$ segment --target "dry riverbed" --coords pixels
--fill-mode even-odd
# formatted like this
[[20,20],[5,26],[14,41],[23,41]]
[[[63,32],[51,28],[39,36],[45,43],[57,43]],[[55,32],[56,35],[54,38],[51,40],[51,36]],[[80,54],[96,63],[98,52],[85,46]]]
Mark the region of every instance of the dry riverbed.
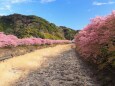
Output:
[[0,86],[99,86],[101,85],[97,84],[95,77],[94,77],[92,72],[84,62],[80,60],[80,59],[75,52],[75,51],[71,46],[73,45],[69,44],[64,44],[66,45],[58,45],[54,47],[51,47],[38,50],[35,51],[24,55],[12,58],[4,61],[5,62],[0,62]]

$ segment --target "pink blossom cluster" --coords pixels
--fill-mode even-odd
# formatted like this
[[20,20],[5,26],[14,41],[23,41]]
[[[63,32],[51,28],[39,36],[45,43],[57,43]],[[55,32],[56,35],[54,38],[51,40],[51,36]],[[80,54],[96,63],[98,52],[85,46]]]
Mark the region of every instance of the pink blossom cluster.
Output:
[[47,45],[56,44],[67,43],[71,42],[68,40],[54,40],[48,39],[34,38],[28,38],[18,39],[16,36],[12,35],[6,35],[2,32],[0,32],[0,47],[14,47],[24,45],[38,45],[49,44]]
[[[112,40],[115,40],[115,11],[113,11],[110,15],[102,17],[97,17],[93,19],[92,18],[90,24],[89,24],[81,31],[75,36],[75,41],[77,48],[78,52],[86,59],[92,59],[94,62],[100,55],[101,57],[103,52],[102,49],[106,48],[104,47],[109,47],[109,45],[112,45],[114,41]],[[108,48],[107,48],[108,50],[110,49]]]

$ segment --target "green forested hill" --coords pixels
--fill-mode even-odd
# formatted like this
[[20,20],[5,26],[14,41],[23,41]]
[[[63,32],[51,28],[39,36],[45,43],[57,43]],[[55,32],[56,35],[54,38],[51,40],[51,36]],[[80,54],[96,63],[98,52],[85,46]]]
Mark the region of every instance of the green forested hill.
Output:
[[11,34],[15,35],[20,38],[31,37],[49,38],[50,39],[73,39],[73,37],[76,33],[76,31],[69,28],[63,27],[65,26],[59,26],[61,27],[54,25],[56,24],[51,23],[44,19],[43,18],[32,15],[26,16],[27,15],[15,14],[11,14],[13,15],[4,16],[0,16],[0,31],[2,31],[6,33],[7,34]]
[[64,26],[61,26],[58,28],[62,29],[62,33],[64,33],[64,35],[65,39],[72,40],[74,38],[75,34],[79,32],[79,30],[76,30],[76,31],[70,28],[68,28]]

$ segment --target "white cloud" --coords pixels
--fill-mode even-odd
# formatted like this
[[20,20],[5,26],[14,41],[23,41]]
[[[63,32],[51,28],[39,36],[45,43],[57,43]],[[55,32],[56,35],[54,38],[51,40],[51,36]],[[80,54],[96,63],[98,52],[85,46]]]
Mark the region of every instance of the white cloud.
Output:
[[9,4],[5,5],[4,6],[0,8],[0,10],[7,10],[11,11],[11,5],[7,5]]
[[102,5],[106,5],[115,4],[115,2],[110,1],[108,2],[93,2],[93,5],[101,6]]
[[32,0],[1,0],[0,3],[0,10],[5,10],[12,11],[12,5],[21,3],[30,2]]
[[4,13],[0,13],[0,17],[1,16],[7,15]]
[[29,0],[11,0],[9,1],[13,4],[18,3],[27,2]]
[[55,0],[42,0],[39,2],[43,3],[47,3],[57,1]]

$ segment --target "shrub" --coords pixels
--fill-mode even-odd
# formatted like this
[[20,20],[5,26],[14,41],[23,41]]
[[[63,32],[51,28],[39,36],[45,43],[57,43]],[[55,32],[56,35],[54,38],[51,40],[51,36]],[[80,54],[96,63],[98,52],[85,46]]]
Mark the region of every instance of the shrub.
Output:
[[12,35],[6,35],[2,32],[0,32],[0,47],[14,47],[22,45],[36,45],[49,44],[56,44],[65,43],[69,43],[69,40],[54,40],[48,39],[34,38],[28,38],[18,39],[16,36]]
[[[101,69],[105,68],[108,66],[106,65],[111,65],[113,67],[115,67],[115,66],[113,66],[115,62],[115,12],[114,10],[110,15],[102,17],[97,17],[93,19],[92,18],[90,24],[89,24],[81,31],[75,36],[75,41],[77,48],[78,52],[80,53],[83,58],[91,62],[95,63],[99,65],[105,64]],[[112,54],[113,52],[114,54]],[[111,57],[111,61],[110,59]]]
[[90,24],[89,24],[81,31],[75,36],[75,40],[76,48],[79,53],[81,56],[82,57],[89,62],[96,65],[94,66],[96,67],[97,65],[98,70],[101,70],[101,74],[100,72],[98,72],[99,76],[97,76],[103,85],[103,86],[107,85],[108,86],[114,86],[115,84],[114,80],[115,80],[115,49],[115,11],[113,11],[110,15],[102,17],[97,17],[93,19],[92,18]]

